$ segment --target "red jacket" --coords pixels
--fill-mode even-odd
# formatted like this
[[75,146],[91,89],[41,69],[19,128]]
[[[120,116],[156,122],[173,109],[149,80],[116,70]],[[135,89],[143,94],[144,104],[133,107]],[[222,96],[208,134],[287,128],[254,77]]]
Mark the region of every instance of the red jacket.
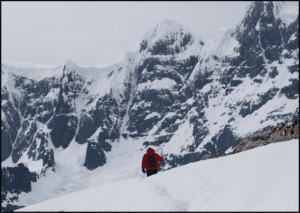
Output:
[[[148,153],[144,155],[142,163],[142,168],[146,168],[146,170],[154,169],[158,170],[159,165],[160,164],[158,163],[163,161],[163,158],[159,156],[159,155],[155,153],[155,155],[154,152],[154,150],[152,149],[148,149],[147,152]],[[153,168],[148,167],[147,162],[148,164],[147,160],[149,155],[152,155],[154,154],[155,161],[156,161],[156,166],[157,167]]]

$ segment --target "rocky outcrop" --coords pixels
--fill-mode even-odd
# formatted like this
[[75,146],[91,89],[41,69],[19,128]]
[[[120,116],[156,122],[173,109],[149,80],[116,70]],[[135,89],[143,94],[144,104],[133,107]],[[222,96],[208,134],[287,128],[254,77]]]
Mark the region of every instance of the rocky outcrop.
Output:
[[226,156],[226,153],[224,151],[220,151],[222,152],[218,153],[216,157],[219,157]]
[[263,132],[257,133],[249,137],[245,140],[238,144],[236,148],[234,149],[233,153],[236,153],[254,148],[259,146],[266,145],[270,143],[280,142],[295,139],[299,139],[299,125],[296,119],[293,124],[289,125],[286,123],[282,125],[265,130]]
[[[21,208],[24,206],[18,206],[10,204],[14,202],[14,200],[18,200],[18,195],[22,192],[24,192],[29,193],[32,189],[31,184],[32,182],[36,182],[39,176],[35,173],[30,172],[28,168],[22,163],[13,168],[5,167],[1,168],[1,200],[6,202],[7,203],[6,207],[2,207],[2,204],[1,206],[1,210],[4,211],[8,209],[8,210]],[[8,195],[8,193],[12,194],[13,196]]]
[[53,149],[49,149],[48,146],[49,148],[48,142],[49,144],[49,134],[44,132],[41,129],[39,132],[38,131],[34,140],[29,149],[27,154],[29,159],[31,159],[31,158],[35,161],[43,160],[43,164],[44,170],[47,170],[48,168],[52,168],[53,171],[55,171],[54,166],[55,165],[54,158],[54,154]]
[[1,212],[13,212],[13,211],[24,207],[26,206],[21,206],[8,204],[7,203],[6,207],[2,207],[1,205]]
[[20,133],[19,133],[15,143],[14,148],[12,152],[12,159],[14,163],[17,163],[18,161],[21,157],[23,153],[31,144],[34,138],[34,136],[37,130],[37,126],[35,121],[31,120],[25,120],[23,123],[21,128],[22,128]]
[[81,115],[78,132],[75,137],[75,141],[81,144],[87,143],[89,138],[95,133],[97,129],[107,127],[109,130],[109,139],[114,140],[119,137],[119,127],[117,123],[119,114],[118,106],[116,101],[109,95],[106,95],[101,98],[99,98],[96,104],[96,107],[85,113],[82,113]]
[[10,137],[9,131],[5,125],[4,124],[3,120],[1,120],[1,161],[3,161],[7,159],[10,155],[12,150],[12,143]]
[[4,94],[1,93],[1,161],[3,161],[7,159],[10,155],[12,151],[12,147],[16,140],[17,136],[18,130],[21,126],[21,119],[18,113],[12,103],[9,99],[9,95],[7,92],[6,88],[2,88],[0,92],[4,92]]
[[97,143],[94,139],[88,140],[88,145],[86,153],[86,157],[84,165],[84,166],[88,168],[86,169],[93,170],[99,167],[99,166],[103,166],[106,162],[106,158],[105,153],[104,151],[109,152],[107,151],[111,151],[112,146],[106,141],[109,139],[109,135],[107,130],[105,130],[100,132],[97,141],[98,141]]
[[64,148],[64,149],[68,147],[71,141],[75,135],[78,120],[76,116],[71,115],[67,116],[68,115],[55,115],[48,124],[48,128],[53,130],[50,133],[51,139],[53,143],[53,144],[56,148],[60,147],[60,146]]
[[[252,149],[261,146],[273,143],[286,141],[294,139],[299,139],[299,124],[297,120],[295,120],[293,124],[287,125],[287,121],[285,124],[281,124],[277,126],[273,126],[268,129],[267,127],[264,131],[258,132],[250,136],[246,139],[239,143],[237,145],[231,153],[230,151],[227,155],[224,151],[222,151],[215,156],[217,157],[224,156],[233,154]],[[213,156],[208,154],[205,154],[202,159],[202,160],[210,158],[213,158]]]
[[202,160],[211,159],[209,158],[213,158],[215,157],[209,154],[205,154],[202,158]]

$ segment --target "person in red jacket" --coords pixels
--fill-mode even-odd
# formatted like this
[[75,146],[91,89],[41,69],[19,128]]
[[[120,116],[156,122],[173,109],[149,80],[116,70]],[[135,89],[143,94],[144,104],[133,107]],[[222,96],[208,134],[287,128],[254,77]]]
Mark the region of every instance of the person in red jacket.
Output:
[[147,177],[157,173],[158,167],[159,167],[159,163],[163,161],[163,158],[161,157],[157,154],[155,152],[152,148],[148,148],[147,152],[148,153],[144,155],[142,162],[142,170],[144,174],[146,172],[145,169],[147,170]]

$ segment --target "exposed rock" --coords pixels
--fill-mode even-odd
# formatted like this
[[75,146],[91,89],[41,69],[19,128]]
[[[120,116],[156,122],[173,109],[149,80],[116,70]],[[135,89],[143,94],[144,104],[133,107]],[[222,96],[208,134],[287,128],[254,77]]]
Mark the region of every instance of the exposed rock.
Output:
[[[5,115],[3,120],[1,120],[1,127],[5,127],[6,132],[8,135],[9,140],[10,138],[10,143],[13,145],[16,139],[18,130],[21,126],[21,118],[20,118],[18,113],[11,102],[12,101],[6,101],[5,103],[1,105],[1,113],[3,113]],[[1,149],[3,146],[1,142],[1,144]]]
[[225,156],[226,156],[226,153],[224,151],[220,151],[222,152],[218,153],[216,157]]
[[103,166],[106,162],[106,157],[104,151],[110,151],[111,149],[111,145],[108,143],[104,141],[98,143],[96,142],[92,139],[93,140],[88,140],[88,145],[86,153],[86,156],[84,164],[85,167],[90,170],[93,170],[99,167],[99,166]]
[[16,140],[16,143],[12,152],[12,159],[14,163],[17,163],[18,161],[21,157],[23,153],[31,144],[33,140],[34,135],[37,129],[37,126],[35,121],[33,121],[25,120],[22,125],[22,129],[18,136]]
[[[8,205],[7,204],[6,208],[11,209],[9,208],[16,209],[23,207],[21,206],[12,205],[10,204],[14,202],[14,200],[18,200],[18,196],[14,196],[10,199],[7,197],[9,192],[11,194],[17,193],[15,194],[18,195],[22,192],[28,193],[32,190],[31,183],[32,182],[36,182],[38,177],[39,176],[35,173],[30,172],[28,168],[22,163],[20,165],[19,163],[16,167],[10,168],[12,167],[5,167],[1,168],[1,199],[2,201],[6,201]],[[1,205],[1,210],[2,210],[6,209]]]
[[210,158],[214,158],[215,157],[209,154],[205,154],[202,158],[202,160],[205,160]]
[[2,162],[7,159],[10,155],[12,151],[12,141],[11,141],[9,132],[4,124],[3,120],[1,120],[1,162]]
[[66,148],[67,148],[75,135],[78,120],[76,116],[70,115],[71,116],[63,115],[57,115],[52,118],[48,125],[48,128],[53,130],[50,133],[51,139],[53,143],[53,145],[57,148],[61,146],[65,149]]
[[259,146],[266,145],[270,143],[280,142],[295,139],[299,139],[299,125],[296,120],[293,125],[287,125],[287,122],[283,125],[279,125],[278,127],[274,126],[261,132],[260,132],[248,137],[249,138],[244,140],[240,143],[239,143],[233,151],[233,153],[236,153],[254,148]]
[[119,113],[118,106],[115,100],[110,97],[109,95],[105,95],[104,97],[98,99],[97,103],[95,108],[91,110],[86,113],[81,115],[79,126],[78,133],[75,137],[75,139],[79,144],[83,144],[88,142],[88,138],[89,138],[95,133],[98,128],[106,126],[109,128],[111,128],[110,139],[113,140],[119,137],[119,133],[117,124],[117,120]]
[[232,128],[231,126],[227,124],[224,128],[219,131],[216,135],[211,138],[212,142],[218,147],[214,149],[216,150],[216,154],[217,153],[227,149],[232,146],[235,147],[242,139],[238,137],[232,132]]
[[[172,168],[188,164],[192,162],[195,162],[200,161],[205,153],[203,152],[191,152],[193,153],[189,153],[182,155],[178,155],[170,154],[170,158],[164,158],[164,161],[161,163],[165,163],[162,165],[167,165],[167,164],[171,166],[167,170]],[[164,168],[163,170],[165,170]]]
[[286,86],[281,89],[280,94],[284,94],[288,99],[296,99],[298,98],[299,100],[299,79],[289,79],[290,82],[292,82],[290,85]]
[[43,160],[43,171],[45,172],[48,168],[52,168],[53,171],[55,171],[54,166],[55,165],[54,158],[54,154],[53,150],[48,148],[49,144],[48,146],[49,140],[48,142],[49,135],[44,132],[43,133],[40,129],[39,133],[38,131],[34,140],[29,149],[27,154],[29,159],[31,159],[31,158],[35,161],[37,161],[41,159]]

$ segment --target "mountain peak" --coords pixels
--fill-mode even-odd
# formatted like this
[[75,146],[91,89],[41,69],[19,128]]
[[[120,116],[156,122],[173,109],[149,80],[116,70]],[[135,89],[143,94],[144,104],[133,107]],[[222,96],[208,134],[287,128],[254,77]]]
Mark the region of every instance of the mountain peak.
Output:
[[146,49],[154,54],[168,54],[173,52],[172,49],[177,53],[178,53],[184,50],[186,45],[194,43],[194,37],[191,31],[185,27],[175,20],[167,18],[161,21],[153,28],[146,33],[141,44],[140,52]]
[[75,70],[77,66],[77,64],[69,59],[69,60],[66,61],[64,65],[64,69],[67,69],[68,71]]
[[69,59],[65,62],[66,67],[67,66],[76,64],[75,65],[77,64]]
[[171,36],[170,34],[185,30],[188,31],[187,29],[183,27],[180,23],[175,20],[174,20],[167,18],[159,22],[155,27],[148,31],[144,37],[144,40],[152,41],[154,42],[166,36]]

